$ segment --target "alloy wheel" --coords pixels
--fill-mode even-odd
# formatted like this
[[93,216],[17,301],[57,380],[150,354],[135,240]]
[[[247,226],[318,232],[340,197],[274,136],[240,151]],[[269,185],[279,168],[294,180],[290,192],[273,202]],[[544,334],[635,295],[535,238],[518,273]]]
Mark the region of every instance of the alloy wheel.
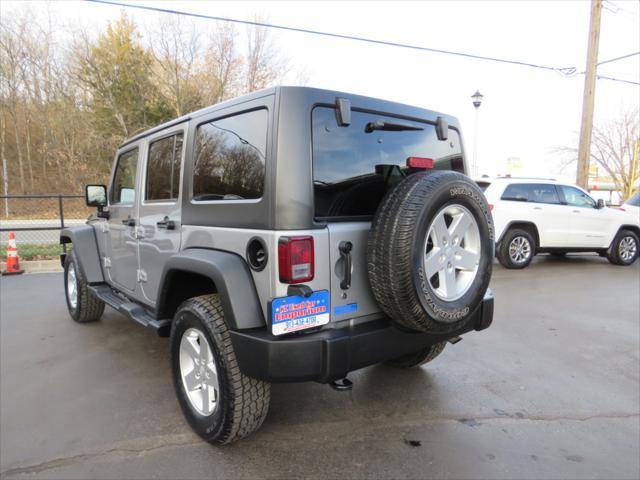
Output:
[[423,266],[426,277],[436,296],[445,301],[453,301],[459,299],[468,291],[477,275],[481,256],[480,251],[481,243],[478,223],[470,211],[462,205],[452,204],[446,206],[437,213],[428,229],[424,244]]
[[517,264],[521,264],[527,261],[531,255],[531,245],[527,238],[521,236],[517,236],[512,239],[509,245],[509,254],[510,258],[513,262]]
[[183,333],[180,345],[179,357],[180,371],[184,390],[191,405],[197,412],[204,416],[211,416],[217,408],[219,397],[219,388],[217,368],[212,350],[203,332],[195,328],[189,328]]

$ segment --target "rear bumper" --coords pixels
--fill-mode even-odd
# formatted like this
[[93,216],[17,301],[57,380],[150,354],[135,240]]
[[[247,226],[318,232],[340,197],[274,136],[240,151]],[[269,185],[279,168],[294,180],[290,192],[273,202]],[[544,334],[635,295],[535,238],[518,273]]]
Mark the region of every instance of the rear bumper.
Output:
[[275,337],[265,330],[253,331],[231,331],[231,338],[240,368],[244,374],[262,380],[275,383],[309,381],[324,383],[343,378],[350,372],[361,368],[405,355],[474,330],[482,330],[489,327],[493,318],[493,296],[489,290],[482,303],[463,326],[457,330],[444,334],[416,333],[405,332],[393,326],[389,320],[381,319],[350,327],[321,330],[317,332],[281,338]]

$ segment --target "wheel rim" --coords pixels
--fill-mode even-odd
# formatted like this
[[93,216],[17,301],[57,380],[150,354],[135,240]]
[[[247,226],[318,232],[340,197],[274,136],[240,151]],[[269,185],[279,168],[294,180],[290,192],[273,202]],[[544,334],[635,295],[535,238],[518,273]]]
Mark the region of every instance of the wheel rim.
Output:
[[434,294],[439,298],[445,301],[453,301],[459,299],[468,291],[476,277],[481,256],[480,252],[481,244],[479,227],[475,218],[467,208],[458,204],[451,204],[443,208],[437,213],[428,229],[424,245],[423,268]]
[[70,263],[68,268],[67,275],[67,284],[66,288],[67,292],[67,297],[70,305],[73,310],[77,307],[77,298],[78,294],[77,281],[77,277],[75,267],[73,263]]
[[620,242],[618,249],[620,257],[623,261],[627,262],[631,261],[634,257],[637,251],[637,247],[635,239],[632,237],[628,236],[623,238]]
[[531,254],[531,245],[528,239],[524,237],[520,236],[515,236],[512,240],[509,245],[509,254],[510,258],[513,262],[517,264],[521,264],[525,262],[530,258]]
[[219,396],[219,387],[217,375],[217,369],[212,350],[203,332],[194,328],[190,328],[183,333],[180,345],[179,359],[181,376],[184,390],[191,405],[197,412],[204,416],[210,416],[216,410]]

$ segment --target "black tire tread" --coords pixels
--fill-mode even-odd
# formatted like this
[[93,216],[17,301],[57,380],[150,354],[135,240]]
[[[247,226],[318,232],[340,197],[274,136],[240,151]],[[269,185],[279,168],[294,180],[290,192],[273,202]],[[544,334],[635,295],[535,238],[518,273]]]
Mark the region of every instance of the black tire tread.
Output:
[[416,331],[452,331],[460,325],[455,323],[442,324],[429,316],[413,293],[414,289],[411,257],[408,253],[407,245],[411,245],[415,231],[415,227],[424,207],[425,198],[429,198],[432,192],[449,182],[460,181],[470,184],[470,180],[462,174],[451,171],[434,171],[427,174],[417,173],[409,176],[388,193],[382,204],[386,207],[380,209],[374,217],[367,243],[367,265],[370,284],[375,297],[382,310],[402,327]]
[[247,436],[258,429],[262,424],[267,415],[270,401],[270,384],[245,375],[241,372],[231,340],[228,328],[224,320],[224,314],[218,294],[210,294],[189,299],[182,304],[178,311],[188,308],[196,312],[205,323],[215,342],[227,373],[230,394],[231,410],[227,424],[221,434],[215,438],[205,438],[208,442],[224,444],[231,443]]
[[72,262],[75,268],[78,293],[78,299],[75,311],[71,313],[72,319],[78,323],[91,323],[99,320],[103,314],[105,309],[105,303],[94,295],[89,289],[81,267],[78,261],[74,250],[65,256],[65,278],[66,278],[68,267]]

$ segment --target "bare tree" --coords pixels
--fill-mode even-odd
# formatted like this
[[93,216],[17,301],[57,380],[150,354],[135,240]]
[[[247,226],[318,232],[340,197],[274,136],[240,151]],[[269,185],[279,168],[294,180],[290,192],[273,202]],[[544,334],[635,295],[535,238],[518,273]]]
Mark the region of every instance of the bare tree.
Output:
[[156,61],[156,69],[159,89],[175,112],[175,116],[180,116],[199,107],[202,102],[200,89],[195,80],[198,57],[201,55],[199,44],[200,37],[193,23],[188,23],[179,17],[163,17],[156,31],[151,34],[151,50]]
[[[264,88],[283,78],[288,69],[288,65],[280,56],[267,29],[263,27],[255,26],[251,26],[247,28],[247,54],[245,62],[245,79],[244,92],[250,92]],[[261,17],[256,17],[255,22],[262,22]]]
[[[636,109],[624,111],[616,118],[593,128],[591,148],[591,162],[595,162],[610,178],[622,196],[622,201],[632,195],[640,180],[640,159],[638,158],[640,147],[639,111]],[[560,147],[556,151],[565,155],[566,159],[563,163],[563,168],[574,163],[577,159],[577,148],[571,147]]]

